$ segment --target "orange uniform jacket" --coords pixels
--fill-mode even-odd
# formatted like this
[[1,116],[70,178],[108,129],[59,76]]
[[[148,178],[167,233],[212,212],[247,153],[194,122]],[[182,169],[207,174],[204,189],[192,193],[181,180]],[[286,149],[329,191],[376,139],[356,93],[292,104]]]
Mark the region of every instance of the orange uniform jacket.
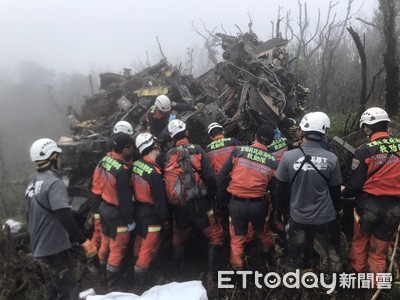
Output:
[[[132,183],[134,190],[135,201],[137,202],[136,211],[138,215],[135,221],[144,223],[148,225],[161,224],[167,220],[168,216],[168,211],[164,183],[161,171],[157,164],[152,159],[147,156],[134,162],[132,172]],[[147,207],[144,209],[141,207]],[[142,214],[148,214],[145,216]]]
[[400,138],[392,138],[385,132],[379,132],[372,135],[371,142],[365,144],[361,146],[356,150],[352,163],[352,172],[349,179],[346,184],[346,188],[342,193],[342,197],[352,197],[357,196],[363,192],[378,196],[391,196],[400,197]]
[[127,225],[133,223],[133,207],[131,183],[130,184],[129,166],[118,153],[113,152],[109,152],[98,164],[95,169],[92,184],[92,190],[93,194],[101,196],[102,200],[112,205],[120,207],[120,211]]
[[236,147],[242,144],[235,138],[226,138],[222,135],[216,135],[213,140],[205,149],[205,150],[216,175],[217,175],[223,164],[230,154]]
[[267,195],[267,191],[268,185],[278,166],[278,162],[272,155],[267,152],[267,147],[257,142],[250,146],[241,146],[236,148],[225,162],[220,171],[217,177],[218,197],[221,201],[227,200],[225,191],[228,191],[232,195],[244,198],[258,198]]

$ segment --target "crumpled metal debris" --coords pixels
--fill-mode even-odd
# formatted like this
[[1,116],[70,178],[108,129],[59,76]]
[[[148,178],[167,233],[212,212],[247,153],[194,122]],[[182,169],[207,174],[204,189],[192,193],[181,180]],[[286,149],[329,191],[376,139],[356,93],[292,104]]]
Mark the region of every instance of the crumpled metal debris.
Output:
[[228,136],[235,136],[245,143],[250,142],[257,127],[268,120],[278,122],[285,114],[290,117],[299,117],[305,108],[309,91],[298,83],[294,75],[289,72],[290,61],[284,48],[288,41],[277,39],[261,43],[254,33],[247,33],[236,36],[231,36],[220,33],[216,35],[221,39],[224,61],[196,79],[189,75],[182,74],[180,67],[173,66],[164,60],[136,74],[131,74],[130,70],[125,69],[123,74],[106,73],[100,75],[100,86],[103,92],[86,98],[79,115],[75,111],[69,115],[73,140],[61,143],[64,153],[64,169],[70,178],[70,184],[75,184],[81,179],[90,175],[95,165],[105,149],[105,142],[111,134],[112,128],[117,121],[126,120],[132,124],[136,133],[145,130],[143,124],[147,112],[158,95],[165,94],[175,102],[185,101],[197,107],[196,111],[180,113],[179,118],[186,122],[193,141],[203,146],[210,142],[205,131],[210,122],[219,122],[223,125]]

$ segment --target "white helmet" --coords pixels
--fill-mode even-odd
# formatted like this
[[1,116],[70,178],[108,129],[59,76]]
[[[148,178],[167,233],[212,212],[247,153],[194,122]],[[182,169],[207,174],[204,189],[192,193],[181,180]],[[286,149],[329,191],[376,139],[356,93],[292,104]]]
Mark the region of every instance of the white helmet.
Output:
[[319,112],[314,112],[315,115],[321,118],[325,127],[325,131],[330,128],[331,124],[330,123],[330,119],[327,114],[323,113],[325,112],[317,111]]
[[42,139],[36,140],[32,145],[30,149],[30,155],[31,159],[33,162],[38,161],[42,161],[48,159],[54,152],[58,153],[62,153],[62,149],[58,147],[57,143],[54,141],[48,138],[44,138]]
[[211,123],[208,127],[208,133],[209,135],[211,131],[216,128],[220,128],[223,129],[223,126],[216,122]]
[[156,98],[155,103],[156,106],[160,111],[165,112],[170,111],[171,109],[171,102],[169,98],[165,95],[160,95]]
[[326,126],[327,120],[329,121],[328,125],[330,125],[329,117],[324,114],[326,116],[322,116],[323,113],[319,112],[312,112],[307,114],[302,118],[302,119],[299,125],[301,130],[304,132],[317,132],[323,134],[325,134],[328,127]]
[[156,139],[152,134],[148,133],[140,133],[136,138],[135,143],[136,147],[142,155],[142,153],[143,151],[148,148],[148,147],[153,146],[156,141]]
[[113,129],[114,134],[121,133],[123,133],[131,135],[133,134],[133,128],[131,124],[129,122],[125,121],[121,121],[117,122]]
[[170,122],[169,121],[168,127],[168,131],[172,139],[176,134],[177,134],[181,132],[186,130],[186,124],[182,121],[178,119],[175,119]]
[[389,116],[388,115],[386,111],[380,108],[376,107],[372,107],[368,109],[361,115],[361,117],[359,122],[360,124],[360,128],[362,128],[363,124],[371,125],[380,122],[387,121],[385,122],[390,122]]

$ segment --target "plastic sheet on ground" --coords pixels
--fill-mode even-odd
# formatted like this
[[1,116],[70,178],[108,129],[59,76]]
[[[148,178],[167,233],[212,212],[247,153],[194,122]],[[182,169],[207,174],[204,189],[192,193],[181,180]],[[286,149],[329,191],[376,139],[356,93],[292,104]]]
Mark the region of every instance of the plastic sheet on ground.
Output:
[[13,234],[14,234],[18,233],[22,226],[22,223],[14,220],[12,219],[7,219],[4,224],[8,226],[10,228],[10,232]]
[[194,300],[207,300],[207,293],[204,287],[200,281],[189,281],[187,282],[181,282],[183,283],[174,282],[167,284],[163,285],[155,286],[145,292],[140,296],[130,293],[112,292],[106,295],[89,296],[85,299],[90,300],[130,300],[134,299],[147,300],[185,300],[189,299]]

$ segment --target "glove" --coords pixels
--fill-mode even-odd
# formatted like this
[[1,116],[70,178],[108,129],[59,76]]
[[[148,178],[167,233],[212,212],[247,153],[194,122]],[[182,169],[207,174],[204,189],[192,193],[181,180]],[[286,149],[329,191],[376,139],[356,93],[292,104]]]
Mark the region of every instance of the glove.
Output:
[[85,255],[87,258],[91,258],[97,255],[98,252],[97,249],[89,239],[88,239],[83,243],[81,245],[85,251]]
[[344,214],[344,213],[343,209],[341,209],[337,211],[337,214],[339,218],[342,218]]
[[134,230],[136,226],[136,222],[134,220],[132,223],[127,225],[129,233],[130,232]]

